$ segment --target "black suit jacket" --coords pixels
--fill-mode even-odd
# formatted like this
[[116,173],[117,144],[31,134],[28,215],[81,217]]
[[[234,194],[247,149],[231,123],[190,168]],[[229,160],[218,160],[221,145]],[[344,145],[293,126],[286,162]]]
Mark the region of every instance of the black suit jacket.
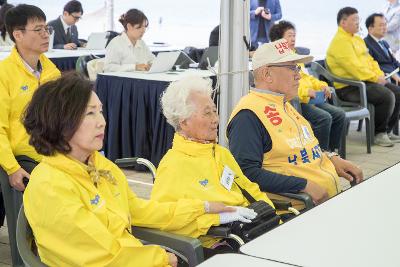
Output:
[[[381,69],[384,73],[390,73],[396,69],[398,67],[400,67],[400,64],[390,52],[388,57],[378,42],[373,39],[369,34],[364,40],[369,50],[370,55],[377,61]],[[386,41],[382,42],[389,51],[390,46],[389,45]]]
[[76,25],[74,25],[70,26],[71,36],[71,40],[72,41],[68,42],[66,33],[65,32],[61,19],[61,17],[60,17],[55,20],[49,22],[48,25],[53,27],[54,31],[54,37],[53,48],[58,49],[63,49],[65,44],[70,43],[70,42],[74,43],[78,46],[80,46],[80,43],[78,37],[78,31]]

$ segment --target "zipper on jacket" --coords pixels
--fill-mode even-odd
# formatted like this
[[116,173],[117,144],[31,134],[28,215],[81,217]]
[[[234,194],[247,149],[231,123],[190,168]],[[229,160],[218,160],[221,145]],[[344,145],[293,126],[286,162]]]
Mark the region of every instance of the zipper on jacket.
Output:
[[[328,171],[323,168],[322,169],[323,155],[321,155],[321,159],[319,165],[320,170],[326,173],[330,176],[331,176],[334,182],[335,186],[335,188],[338,195],[339,192],[337,182],[333,174]],[[301,133],[299,128],[296,122],[290,115],[287,111],[286,109],[286,105],[284,102],[284,110],[285,112],[288,116],[294,123],[295,124],[298,131],[299,137],[301,144],[303,147],[304,150],[305,148],[305,144],[304,146],[303,141],[301,137]]]
[[301,137],[301,133],[297,123],[296,122],[290,115],[287,111],[286,108],[286,104],[284,101],[283,105],[284,111],[292,121],[295,125],[298,132],[299,139],[303,149],[305,149],[305,146]]

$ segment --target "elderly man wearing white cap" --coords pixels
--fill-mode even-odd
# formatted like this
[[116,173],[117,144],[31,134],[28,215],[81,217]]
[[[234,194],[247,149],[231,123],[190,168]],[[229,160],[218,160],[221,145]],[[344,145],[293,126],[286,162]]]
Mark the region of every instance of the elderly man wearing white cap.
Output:
[[253,64],[255,87],[251,89],[249,94],[242,98],[232,112],[227,130],[230,149],[246,176],[254,182],[258,183],[262,191],[275,193],[296,192],[307,192],[316,204],[320,203],[342,191],[339,176],[343,177],[350,181],[360,182],[363,178],[362,171],[350,162],[342,159],[335,153],[326,153],[322,151],[309,123],[296,110],[288,101],[297,96],[297,92],[300,78],[299,72],[300,68],[296,63],[308,63],[313,57],[294,54],[285,39],[281,39],[274,42],[262,45],[258,48],[253,57]]

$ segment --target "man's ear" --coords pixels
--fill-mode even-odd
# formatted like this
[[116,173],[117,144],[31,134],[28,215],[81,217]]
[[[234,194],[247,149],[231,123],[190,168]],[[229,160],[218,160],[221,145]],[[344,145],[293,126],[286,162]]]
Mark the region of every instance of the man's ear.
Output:
[[23,35],[22,31],[20,30],[14,30],[12,34],[13,34],[13,36],[16,41],[20,41],[22,39]]
[[272,83],[273,80],[271,76],[270,71],[268,67],[266,67],[263,71],[263,76],[265,77],[265,81],[269,83]]

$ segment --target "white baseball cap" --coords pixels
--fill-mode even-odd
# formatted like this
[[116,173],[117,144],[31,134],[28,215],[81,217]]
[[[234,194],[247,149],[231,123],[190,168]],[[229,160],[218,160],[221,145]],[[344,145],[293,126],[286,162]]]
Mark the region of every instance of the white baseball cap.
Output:
[[265,65],[269,65],[288,62],[301,63],[307,63],[312,61],[313,57],[308,55],[299,55],[293,52],[289,47],[288,43],[286,39],[279,39],[279,40],[261,45],[255,52],[252,58],[253,69],[256,69]]

